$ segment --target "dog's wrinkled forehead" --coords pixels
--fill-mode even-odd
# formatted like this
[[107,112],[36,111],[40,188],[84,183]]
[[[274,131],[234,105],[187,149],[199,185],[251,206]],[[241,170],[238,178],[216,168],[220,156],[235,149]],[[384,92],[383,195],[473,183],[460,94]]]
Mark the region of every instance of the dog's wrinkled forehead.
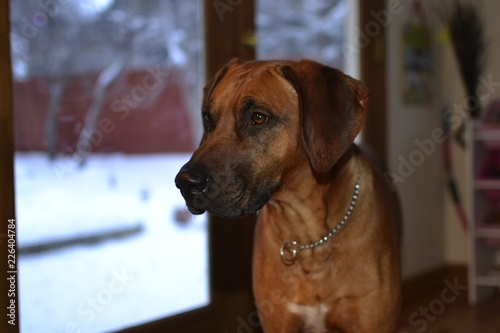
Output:
[[[288,81],[283,76],[280,69],[285,62],[278,61],[274,62],[270,61],[258,61],[256,62],[246,62],[230,66],[227,71],[220,79],[213,88],[207,102],[218,109],[226,107],[234,107],[244,100],[253,99],[258,103],[268,103],[272,101],[278,102],[290,100],[291,97],[296,97],[296,91]],[[269,105],[273,108],[280,108],[284,105]]]

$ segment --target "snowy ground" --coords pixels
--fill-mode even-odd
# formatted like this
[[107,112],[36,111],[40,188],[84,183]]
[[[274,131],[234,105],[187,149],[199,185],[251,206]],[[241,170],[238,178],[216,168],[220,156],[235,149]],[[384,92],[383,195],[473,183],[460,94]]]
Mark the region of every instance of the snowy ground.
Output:
[[21,256],[18,261],[19,275],[21,333],[64,332],[104,332],[139,324],[205,305],[209,302],[207,237],[205,217],[193,218],[189,224],[184,226],[174,223],[173,208],[184,207],[183,199],[173,183],[174,177],[182,164],[188,159],[188,155],[93,155],[84,169],[76,168],[69,159],[62,159],[54,163],[48,163],[46,155],[37,153],[21,153],[15,159],[18,248],[25,246],[140,224],[144,227],[141,233],[126,238],[93,245],[80,245],[34,255]]

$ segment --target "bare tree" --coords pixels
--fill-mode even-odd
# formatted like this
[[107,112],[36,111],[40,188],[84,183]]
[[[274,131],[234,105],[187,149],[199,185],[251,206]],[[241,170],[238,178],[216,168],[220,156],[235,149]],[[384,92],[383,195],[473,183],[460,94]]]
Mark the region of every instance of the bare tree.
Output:
[[125,67],[128,59],[128,53],[124,52],[118,54],[114,62],[112,63],[100,73],[94,88],[92,95],[92,102],[86,114],[84,125],[80,133],[75,150],[75,156],[81,167],[85,164],[91,151],[91,136],[95,129],[100,115],[102,111],[105,98],[107,92],[112,83],[117,79]]
[[[176,68],[185,75],[183,79],[187,86],[189,96],[197,96],[200,90],[199,79],[203,73],[200,66],[191,66],[200,63],[200,55],[203,50],[201,32],[193,28],[193,22],[199,21],[200,6],[198,0],[148,0],[140,1],[132,0],[110,1],[97,3],[72,0],[56,2],[49,8],[43,6],[44,2],[36,0],[11,1],[11,30],[14,74],[15,80],[30,80],[36,77],[45,79],[48,89],[49,102],[44,128],[48,154],[51,159],[55,159],[58,149],[58,123],[61,101],[70,78],[90,78],[96,73],[98,77],[90,94],[91,102],[86,114],[74,153],[82,166],[91,152],[90,136],[98,123],[107,94],[110,88],[124,72],[133,69],[143,69],[153,66],[160,66],[164,68]],[[196,109],[192,119],[198,119],[199,97],[185,101]]]

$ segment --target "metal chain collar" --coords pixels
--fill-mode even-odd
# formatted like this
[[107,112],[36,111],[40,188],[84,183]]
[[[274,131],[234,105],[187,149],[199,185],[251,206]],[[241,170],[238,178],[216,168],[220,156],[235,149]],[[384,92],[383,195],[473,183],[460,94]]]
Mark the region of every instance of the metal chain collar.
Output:
[[358,177],[355,187],[354,193],[348,210],[342,219],[328,234],[321,238],[316,242],[304,245],[300,244],[296,241],[285,241],[280,249],[280,253],[282,261],[287,265],[292,265],[295,261],[298,253],[304,250],[313,249],[322,245],[326,243],[342,229],[347,221],[350,215],[354,208],[357,201],[360,188],[360,178]]

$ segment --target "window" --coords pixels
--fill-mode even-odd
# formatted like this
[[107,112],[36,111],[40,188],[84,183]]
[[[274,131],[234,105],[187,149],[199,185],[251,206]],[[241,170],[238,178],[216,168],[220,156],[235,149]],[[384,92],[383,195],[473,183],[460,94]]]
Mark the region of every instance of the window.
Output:
[[14,113],[16,202],[21,328],[22,332],[100,332],[130,327],[205,306],[210,303],[207,222],[205,217],[191,217],[172,181],[181,165],[187,161],[200,137],[198,119],[204,74],[203,29],[203,8],[199,1],[151,0],[147,1],[85,1],[46,2],[32,1],[10,1]]

